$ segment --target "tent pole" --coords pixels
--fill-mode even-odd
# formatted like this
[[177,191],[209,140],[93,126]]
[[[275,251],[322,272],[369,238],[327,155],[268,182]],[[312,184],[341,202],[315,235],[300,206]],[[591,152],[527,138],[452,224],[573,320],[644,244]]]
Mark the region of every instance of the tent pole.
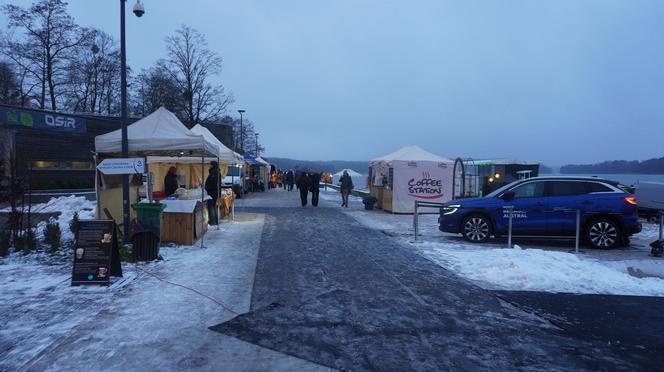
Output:
[[[204,175],[204,156],[202,156],[201,159],[201,182],[200,186],[201,190],[201,199],[203,206],[203,208],[206,208],[204,197],[204,183],[203,179]],[[203,231],[204,229],[204,225],[201,230],[201,243],[200,248],[204,248],[204,235]],[[204,219],[203,222],[205,222]]]
[[[218,168],[217,172],[219,174],[217,175],[218,181],[217,188],[217,192],[220,193],[221,185],[220,168]],[[220,216],[219,215],[219,208],[217,203],[215,201],[215,207],[217,210],[217,216]],[[220,227],[219,218],[217,217],[217,230],[220,230]],[[217,156],[217,161],[218,167],[219,167],[219,156]]]

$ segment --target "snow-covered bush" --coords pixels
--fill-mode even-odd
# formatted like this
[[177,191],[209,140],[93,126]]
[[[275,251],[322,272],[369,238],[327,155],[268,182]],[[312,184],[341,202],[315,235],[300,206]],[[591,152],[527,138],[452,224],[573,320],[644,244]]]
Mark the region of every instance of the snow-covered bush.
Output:
[[72,217],[72,219],[69,224],[69,228],[74,237],[75,238],[80,226],[79,212],[75,212]]
[[28,254],[36,248],[37,244],[37,239],[33,229],[26,229],[17,236],[14,244],[16,250],[21,251],[25,254]]
[[62,234],[57,220],[51,218],[47,223],[44,232],[44,242],[50,246],[52,252],[56,251],[60,248],[61,244],[61,236]]

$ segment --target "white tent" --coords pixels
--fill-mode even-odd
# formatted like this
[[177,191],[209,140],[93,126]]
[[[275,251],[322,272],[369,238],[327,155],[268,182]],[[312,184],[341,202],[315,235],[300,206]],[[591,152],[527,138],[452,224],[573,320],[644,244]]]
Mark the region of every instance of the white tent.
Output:
[[444,202],[452,199],[453,179],[453,161],[449,159],[433,154],[417,146],[407,146],[389,154],[370,160],[370,169],[372,181],[371,193],[379,199],[379,205],[385,210],[397,213],[413,213],[415,200],[434,202]]
[[347,171],[352,180],[355,189],[365,189],[366,185],[366,176],[355,171],[351,169],[342,169],[342,170],[332,175],[332,184],[338,184],[345,170]]
[[[179,121],[175,115],[161,106],[158,110],[127,127],[129,152],[135,155],[155,155],[160,156],[169,155],[202,156],[200,155],[218,156],[220,150],[217,145],[209,141],[202,135],[195,134]],[[95,149],[97,153],[109,154],[122,152],[122,134],[120,129],[109,133],[95,137]]]
[[419,147],[420,146],[410,145],[412,146],[407,146],[389,154],[376,158],[370,161],[371,165],[378,163],[389,163],[395,160],[402,161],[427,161],[438,162],[453,163],[452,160],[433,154]]
[[233,151],[228,148],[211,133],[208,129],[201,125],[197,124],[190,130],[195,134],[204,136],[207,140],[217,145],[219,149],[218,153],[219,155],[219,162],[230,165],[237,164],[243,164],[244,162],[243,156]]

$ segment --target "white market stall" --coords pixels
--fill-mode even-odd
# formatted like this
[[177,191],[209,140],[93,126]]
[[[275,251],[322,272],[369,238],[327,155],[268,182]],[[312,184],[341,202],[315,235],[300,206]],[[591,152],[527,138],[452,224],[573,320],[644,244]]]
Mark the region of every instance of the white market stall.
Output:
[[342,170],[332,175],[332,179],[331,183],[334,185],[338,184],[345,170],[347,171],[351,179],[356,190],[361,190],[366,188],[366,176],[355,171],[351,169],[342,169]]
[[370,166],[371,194],[378,199],[377,205],[385,211],[396,213],[413,213],[415,200],[434,202],[444,202],[452,199],[453,193],[453,161],[449,159],[433,154],[417,146],[407,146],[389,154],[370,160]]
[[[189,215],[193,238],[201,237],[206,228],[206,213],[202,202],[206,195],[200,187],[210,161],[218,159],[221,155],[219,146],[202,135],[193,133],[180,122],[175,115],[163,107],[153,113],[127,127],[128,141],[128,152],[130,157],[145,157],[148,163],[148,171],[155,175],[155,191],[163,190],[163,173],[159,179],[160,169],[165,163],[169,167],[174,164],[178,169],[178,181],[180,185],[190,189],[186,194],[189,200],[173,200],[166,203],[167,207],[164,211],[164,221],[166,225],[166,213],[184,213]],[[116,221],[123,232],[125,227],[121,225],[122,217],[122,177],[118,175],[105,175],[97,172],[96,182],[98,213],[100,218],[110,218]],[[95,148],[98,161],[108,158],[120,158],[122,151],[122,138],[121,129],[95,137]],[[143,189],[147,196],[152,196],[143,184],[142,175],[136,175],[131,178],[129,193],[130,205],[139,201],[139,189]],[[133,207],[130,211],[130,220],[136,216]],[[174,223],[175,229],[179,225]]]

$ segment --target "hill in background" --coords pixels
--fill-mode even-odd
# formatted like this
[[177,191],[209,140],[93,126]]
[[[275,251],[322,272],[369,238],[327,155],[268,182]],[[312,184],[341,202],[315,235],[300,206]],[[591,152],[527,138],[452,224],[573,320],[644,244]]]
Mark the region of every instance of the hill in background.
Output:
[[359,173],[364,174],[368,174],[368,161],[352,161],[332,160],[328,161],[316,160],[312,161],[304,160],[299,160],[275,157],[269,157],[270,164],[275,164],[277,168],[282,170],[295,169],[307,169],[313,171],[330,172],[335,173],[343,169],[348,168],[352,169]]
[[638,161],[631,161],[621,160],[607,161],[594,164],[572,165],[565,165],[560,168],[560,173],[575,174],[575,173],[588,174],[664,174],[664,157]]

